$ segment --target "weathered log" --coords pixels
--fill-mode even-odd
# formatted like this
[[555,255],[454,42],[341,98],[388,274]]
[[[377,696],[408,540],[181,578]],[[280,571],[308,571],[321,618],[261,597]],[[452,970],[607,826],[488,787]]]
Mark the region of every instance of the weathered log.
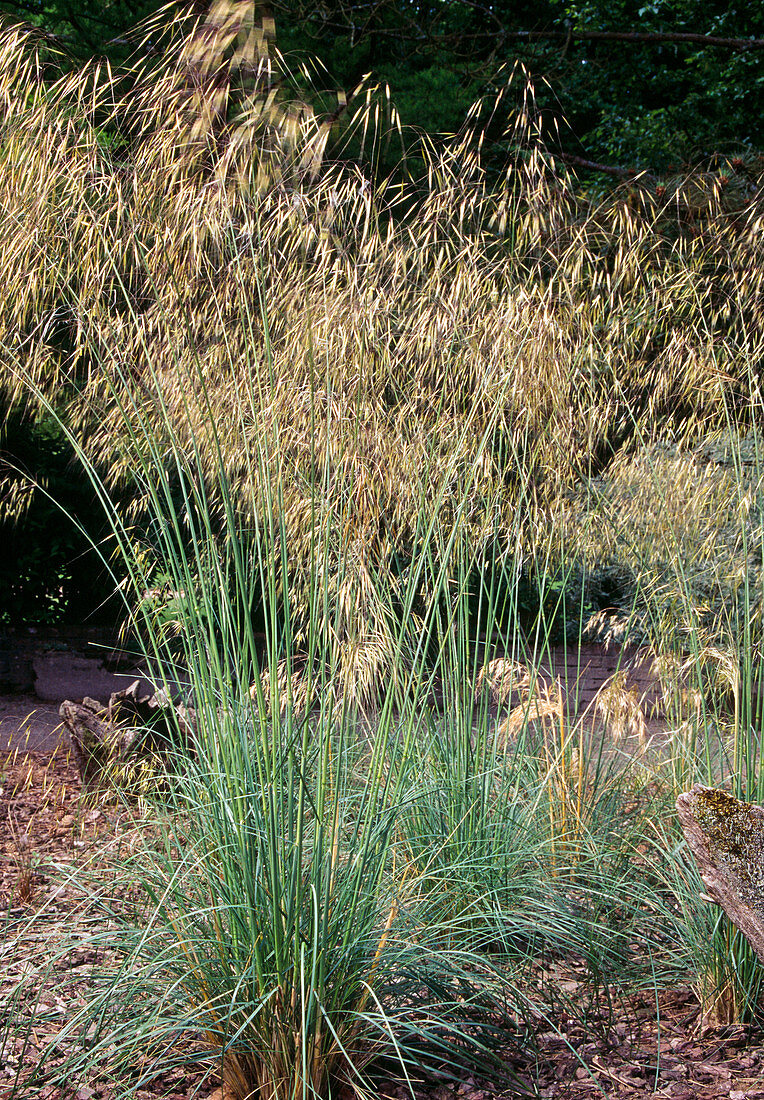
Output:
[[195,711],[182,705],[176,707],[164,692],[158,691],[150,695],[139,695],[140,681],[136,681],[125,689],[112,694],[107,705],[86,696],[81,703],[65,700],[58,710],[67,730],[75,762],[84,783],[96,779],[108,766],[152,758],[168,762],[171,746],[178,746],[178,733],[185,749],[193,748],[196,729]]
[[677,799],[677,810],[687,842],[696,860],[709,897],[721,906],[734,924],[747,938],[760,960],[764,963],[764,807],[741,801],[721,790],[696,785]]

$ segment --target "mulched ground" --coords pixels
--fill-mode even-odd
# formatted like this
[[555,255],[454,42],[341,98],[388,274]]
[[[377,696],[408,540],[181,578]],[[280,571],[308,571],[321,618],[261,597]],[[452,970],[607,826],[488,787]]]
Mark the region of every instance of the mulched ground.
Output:
[[[0,907],[5,917],[5,963],[0,976],[0,1025],[7,1014],[20,976],[43,964],[39,955],[59,927],[69,934],[81,927],[84,939],[101,917],[88,904],[88,895],[68,881],[66,872],[96,861],[129,829],[128,810],[96,802],[94,795],[82,791],[77,773],[62,749],[51,757],[40,753],[0,754]],[[740,1028],[700,1031],[698,1005],[690,990],[675,990],[653,997],[643,996],[630,999],[622,1016],[602,1027],[599,1038],[575,1025],[540,1036],[541,1057],[535,1065],[522,1067],[522,1074],[544,1099],[555,1100],[584,1100],[597,1095],[682,1100],[764,1100],[764,1034]],[[39,1004],[39,1025],[23,1040],[3,1042],[0,1028],[0,1100],[14,1096],[14,1082],[39,1060],[39,1054],[74,1003],[79,1002],[77,975],[81,974],[81,990],[96,959],[86,942],[80,951],[75,948],[56,964],[62,985],[49,982]],[[200,1075],[177,1068],[136,1096],[141,1100],[152,1100],[161,1095],[176,1100],[215,1096],[215,1083],[208,1078],[200,1087]],[[486,1100],[511,1094],[486,1082],[468,1078],[455,1087],[422,1088],[419,1100]],[[48,1086],[30,1093],[21,1086],[15,1096],[35,1095],[43,1100],[110,1100],[109,1087],[73,1088],[64,1094]],[[392,1087],[383,1091],[393,1100],[404,1094]]]

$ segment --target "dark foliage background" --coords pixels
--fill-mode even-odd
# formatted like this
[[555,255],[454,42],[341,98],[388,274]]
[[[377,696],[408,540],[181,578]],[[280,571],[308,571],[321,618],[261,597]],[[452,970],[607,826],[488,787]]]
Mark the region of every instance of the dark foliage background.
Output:
[[[0,438],[0,463],[11,462],[13,469],[3,469],[4,508],[0,515],[0,625],[18,625],[23,623],[56,624],[66,618],[95,624],[115,620],[120,610],[111,598],[113,587],[108,571],[90,545],[89,536],[97,543],[105,536],[104,523],[92,490],[66,439],[51,418],[32,417],[30,413],[16,406],[6,411],[4,429]],[[29,503],[19,511],[11,508],[13,487],[29,495]],[[77,518],[82,531],[65,514]],[[40,487],[30,492],[29,481]]]
[[[434,0],[273,0],[269,7],[276,20],[277,44],[288,55],[317,57],[325,67],[327,84],[351,89],[367,72],[388,83],[403,122],[433,133],[458,130],[471,103],[499,86],[503,69],[521,61],[533,78],[539,103],[561,152],[614,167],[648,169],[662,173],[718,155],[745,158],[761,148],[764,113],[764,4],[759,0],[739,4],[714,0]],[[58,36],[62,45],[77,59],[104,53],[117,62],[131,53],[130,35],[138,22],[163,8],[156,0],[97,2],[93,0],[3,0],[0,12],[35,24]]]

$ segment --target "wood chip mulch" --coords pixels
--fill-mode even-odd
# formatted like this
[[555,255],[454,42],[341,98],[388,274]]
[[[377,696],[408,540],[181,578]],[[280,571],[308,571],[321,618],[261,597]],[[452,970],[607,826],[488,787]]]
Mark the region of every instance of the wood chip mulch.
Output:
[[764,1034],[750,1028],[700,1029],[698,1001],[690,990],[662,991],[658,997],[633,997],[624,1023],[617,1023],[605,1040],[594,1041],[578,1027],[541,1038],[549,1062],[540,1069],[538,1084],[540,1096],[562,1100],[578,1100],[599,1095],[619,1097],[666,1098],[673,1100],[713,1100],[723,1097],[733,1100],[764,1100]]

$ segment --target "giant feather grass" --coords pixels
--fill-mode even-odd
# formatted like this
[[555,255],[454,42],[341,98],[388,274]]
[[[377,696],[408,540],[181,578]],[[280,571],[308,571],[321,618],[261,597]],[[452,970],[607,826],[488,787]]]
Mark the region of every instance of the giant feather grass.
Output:
[[[358,618],[336,602],[336,572],[354,568],[357,549],[328,503],[326,481],[316,481],[311,515],[312,570],[307,579],[308,615],[296,616],[281,487],[291,472],[282,440],[261,436],[256,450],[243,434],[240,462],[251,486],[280,473],[264,490],[265,513],[242,513],[222,461],[214,479],[201,467],[195,429],[185,433],[168,414],[161,432],[143,415],[117,360],[93,361],[104,392],[115,391],[130,427],[123,442],[150,521],[138,544],[92,465],[87,467],[109,515],[127,581],[123,591],[143,592],[159,568],[176,597],[172,636],[145,600],[130,612],[157,684],[172,692],[178,662],[188,680],[196,719],[195,740],[169,787],[173,823],[164,847],[150,843],[129,868],[147,892],[133,933],[125,922],[115,948],[121,960],[66,1030],[80,1029],[85,1047],[66,1062],[65,1071],[123,1075],[142,1059],[144,1081],[182,1039],[194,1038],[207,1061],[215,1050],[225,1089],[234,1097],[325,1096],[342,1087],[368,1091],[367,1064],[391,1059],[405,1079],[424,1071],[450,1074],[466,1062],[490,1056],[492,1043],[517,1041],[500,1023],[510,994],[514,1019],[526,1015],[525,998],[495,966],[446,931],[447,918],[424,920],[418,876],[400,872],[396,852],[400,804],[411,797],[408,778],[415,752],[420,692],[400,687],[424,682],[429,653],[417,644],[419,613],[425,619],[448,597],[448,558],[463,536],[472,483],[480,474],[480,461],[465,471],[456,461],[438,470],[434,499],[422,506],[417,547],[403,585],[375,576],[373,598],[380,604],[395,644],[393,672],[369,722],[367,698],[347,679],[341,657],[344,646],[374,644],[371,626],[357,638]],[[427,593],[437,506],[456,482],[460,486],[449,546],[438,546],[439,580]],[[213,442],[219,433],[201,369],[184,386],[186,415],[194,425],[204,403]],[[300,706],[294,686],[298,658],[308,687]],[[253,393],[245,389],[236,414],[244,421]],[[255,639],[253,616],[262,619],[264,643]],[[280,661],[286,661],[286,685],[274,675]],[[158,376],[152,378],[158,406],[164,399]],[[135,1007],[129,1020],[121,1012],[125,997]]]
[[[517,581],[529,564],[580,635],[586,594],[564,596],[570,578],[614,565],[633,585],[634,610],[670,654],[680,628],[699,620],[688,564],[706,537],[699,528],[655,540],[643,507],[628,547],[622,529],[634,512],[628,470],[660,508],[688,446],[735,418],[756,423],[754,360],[759,351],[758,199],[729,217],[717,192],[677,188],[670,214],[646,189],[590,208],[537,141],[529,91],[507,128],[512,163],[495,186],[483,172],[477,131],[425,151],[426,178],[393,185],[330,157],[332,121],[288,96],[245,5],[217,5],[205,24],[174,22],[163,64],[134,71],[130,88],[101,67],[51,80],[37,43],[6,27],[0,51],[0,89],[9,112],[0,187],[7,308],[0,323],[5,393],[58,415],[110,518],[127,618],[158,685],[173,691],[181,668],[199,719],[196,744],[169,781],[167,842],[151,833],[124,873],[146,885],[137,915],[117,906],[119,959],[63,1036],[81,1039],[60,1075],[117,1075],[125,1090],[192,1052],[238,1097],[324,1096],[342,1087],[369,1092],[375,1072],[452,1074],[501,1042],[520,1049],[561,998],[549,961],[584,957],[593,987],[608,991],[629,970],[633,935],[652,951],[648,915],[671,905],[653,891],[640,851],[641,817],[624,821],[623,790],[634,800],[634,774],[604,766],[602,747],[570,727],[553,693],[500,722],[475,695],[484,661],[500,654],[537,666],[554,629],[542,592],[536,621],[521,623]],[[705,525],[724,494],[712,478],[688,497]],[[677,621],[659,615],[670,552],[677,555],[669,586]],[[679,458],[664,471],[651,446],[664,432]],[[737,759],[752,761],[740,712]],[[751,669],[756,625],[745,638],[744,667]],[[105,126],[122,134],[116,150],[102,139]],[[121,1013],[129,989],[135,1018]]]

